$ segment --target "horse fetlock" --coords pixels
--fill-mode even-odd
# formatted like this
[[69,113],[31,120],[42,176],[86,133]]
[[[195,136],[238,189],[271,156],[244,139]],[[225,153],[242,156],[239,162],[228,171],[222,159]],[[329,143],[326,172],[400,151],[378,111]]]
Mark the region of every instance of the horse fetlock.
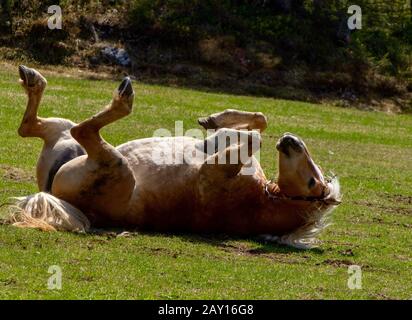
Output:
[[133,100],[129,98],[127,99],[122,98],[124,97],[116,97],[112,102],[110,109],[112,113],[122,117],[129,115],[132,111],[133,104]]
[[129,77],[125,77],[119,86],[115,93],[114,98],[110,107],[113,112],[121,116],[125,116],[131,113],[133,104],[134,96],[134,91],[132,87],[132,83]]

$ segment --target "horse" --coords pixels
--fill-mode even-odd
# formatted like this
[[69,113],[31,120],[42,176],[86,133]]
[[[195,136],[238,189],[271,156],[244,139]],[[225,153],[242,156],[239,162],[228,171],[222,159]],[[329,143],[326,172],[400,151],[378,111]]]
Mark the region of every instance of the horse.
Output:
[[[317,236],[329,223],[330,213],[339,205],[341,197],[339,183],[336,177],[328,178],[314,162],[304,141],[294,134],[284,133],[275,145],[278,152],[278,175],[275,182],[267,179],[255,155],[261,147],[261,134],[267,127],[267,117],[259,112],[250,112],[231,109],[199,119],[198,123],[204,128],[215,132],[204,139],[189,137],[155,137],[139,139],[114,147],[100,136],[100,129],[130,114],[132,110],[135,92],[129,77],[124,78],[115,92],[111,101],[102,111],[78,124],[66,119],[56,118],[40,118],[37,113],[47,82],[38,70],[19,65],[20,82],[28,97],[27,105],[18,133],[21,137],[40,137],[44,143],[37,165],[36,174],[39,193],[16,199],[9,222],[16,226],[46,230],[86,232],[94,228],[118,227],[160,232],[183,232],[209,234],[222,233],[235,236],[258,236],[263,235],[279,243],[302,249],[312,248],[318,244]],[[198,154],[190,160],[175,161],[179,156]],[[160,151],[161,158],[173,160],[160,162],[154,156],[154,150]],[[234,142],[226,138],[232,134],[241,139]],[[231,160],[233,155],[246,155],[243,159]],[[223,142],[223,147],[216,147],[215,141]]]

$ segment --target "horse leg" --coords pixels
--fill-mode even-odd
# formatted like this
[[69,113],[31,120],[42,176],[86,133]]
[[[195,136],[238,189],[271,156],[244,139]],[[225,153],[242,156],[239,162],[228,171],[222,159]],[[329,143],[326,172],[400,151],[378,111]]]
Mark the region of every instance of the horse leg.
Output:
[[42,118],[38,117],[38,109],[45,89],[47,85],[47,80],[36,70],[21,65],[19,68],[20,82],[27,94],[28,100],[26,109],[18,131],[19,135],[23,137],[38,137],[48,142],[56,140],[60,137],[62,131],[68,130],[76,124],[66,119],[50,118]]
[[26,109],[18,131],[19,135],[23,137],[36,137],[40,138],[44,141],[44,145],[38,161],[36,173],[38,186],[41,191],[49,192],[55,174],[63,164],[80,155],[85,154],[80,146],[71,136],[69,130],[76,124],[68,120],[56,118],[42,118],[38,117],[38,109],[45,89],[48,81],[36,70],[28,68],[24,66],[19,67],[20,82],[27,94],[28,100]]
[[249,163],[252,156],[255,153],[260,149],[261,141],[261,137],[258,131],[243,131],[228,129],[220,129],[212,136],[208,137],[205,141],[205,153],[211,154],[205,161],[201,169],[201,173],[210,176],[220,179],[221,177],[228,178],[236,176],[245,165]]
[[28,98],[27,106],[22,120],[20,126],[18,130],[19,135],[23,137],[44,137],[44,132],[45,120],[38,117],[37,113],[42,96],[47,84],[47,81],[40,73],[33,69],[31,69],[21,65],[19,66],[20,82],[27,94]]
[[101,128],[131,113],[134,94],[129,77],[125,78],[116,92],[112,101],[104,110],[91,118],[82,122],[71,129],[71,134],[86,151],[87,155],[75,159],[65,164],[57,173],[51,189],[53,195],[72,204],[81,210],[97,225],[109,222],[114,225],[118,221],[120,225],[122,220],[127,213],[127,209],[135,184],[134,176],[126,158],[111,145],[102,138],[99,132]]
[[206,129],[211,129],[230,128],[238,130],[244,129],[249,130],[258,130],[262,133],[267,127],[267,119],[262,112],[252,112],[240,111],[232,109],[228,109],[222,112],[213,114],[208,117],[204,118],[199,118],[198,123]]
[[[265,178],[257,161],[252,155],[259,149],[260,143],[260,134],[256,131],[238,131],[242,137],[244,142],[237,144],[230,144],[227,148],[218,151],[207,158],[200,168],[198,186],[199,198],[204,210],[199,216],[199,221],[215,221],[214,216],[215,212],[229,212],[236,211],[237,206],[251,205],[250,201],[254,201],[252,196],[257,189],[249,186],[258,185],[250,182],[257,177]],[[249,202],[248,197],[251,197]]]

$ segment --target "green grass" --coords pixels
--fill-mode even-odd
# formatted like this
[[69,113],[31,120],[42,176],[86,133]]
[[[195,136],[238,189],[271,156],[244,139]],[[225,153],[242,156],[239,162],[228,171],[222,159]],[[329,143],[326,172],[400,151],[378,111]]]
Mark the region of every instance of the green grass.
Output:
[[[321,235],[322,245],[318,250],[300,251],[280,246],[260,243],[252,239],[139,233],[130,237],[116,237],[111,234],[91,235],[79,235],[67,233],[48,233],[0,225],[0,298],[92,299],[97,298],[148,299],[158,298],[195,299],[288,299],[359,299],[412,298],[412,238],[412,117],[407,115],[391,115],[289,101],[210,93],[183,89],[135,84],[136,96],[134,114],[104,129],[104,137],[114,145],[133,139],[152,136],[154,130],[161,128],[174,129],[174,120],[183,120],[186,129],[198,127],[196,118],[228,108],[265,112],[269,119],[269,128],[264,132],[261,161],[267,176],[274,176],[277,168],[275,144],[281,133],[288,131],[300,135],[307,143],[315,160],[326,171],[330,170],[339,175],[343,192],[343,204],[334,212],[334,224]],[[19,138],[16,131],[25,107],[25,95],[17,83],[17,68],[0,70],[0,203],[7,202],[8,197],[25,195],[37,192],[34,178],[36,161],[41,147],[41,141]],[[47,76],[49,83],[40,112],[42,116],[65,117],[79,122],[100,110],[109,100],[119,82],[86,80],[54,74]],[[48,268],[52,265],[59,265],[63,272],[62,290],[47,290]],[[356,264],[362,267],[362,290],[348,290],[348,265]]]

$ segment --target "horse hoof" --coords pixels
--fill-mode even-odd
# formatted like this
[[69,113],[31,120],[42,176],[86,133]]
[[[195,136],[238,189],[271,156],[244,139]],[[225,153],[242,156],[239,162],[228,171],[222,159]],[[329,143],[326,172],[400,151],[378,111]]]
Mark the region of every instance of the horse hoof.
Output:
[[22,83],[24,87],[29,88],[35,91],[40,91],[44,90],[47,84],[47,80],[37,71],[34,69],[29,68],[23,65],[19,65],[19,75]]
[[29,87],[34,87],[36,83],[36,73],[34,70],[27,67],[23,65],[20,65],[19,68],[19,73],[20,77],[24,84],[25,85]]
[[205,129],[216,129],[217,127],[217,126],[214,121],[211,117],[206,117],[208,118],[199,118],[198,121],[199,125],[200,125]]
[[125,77],[118,88],[119,96],[123,97],[126,96],[131,96],[134,92],[132,87],[132,83],[130,78],[129,77]]

